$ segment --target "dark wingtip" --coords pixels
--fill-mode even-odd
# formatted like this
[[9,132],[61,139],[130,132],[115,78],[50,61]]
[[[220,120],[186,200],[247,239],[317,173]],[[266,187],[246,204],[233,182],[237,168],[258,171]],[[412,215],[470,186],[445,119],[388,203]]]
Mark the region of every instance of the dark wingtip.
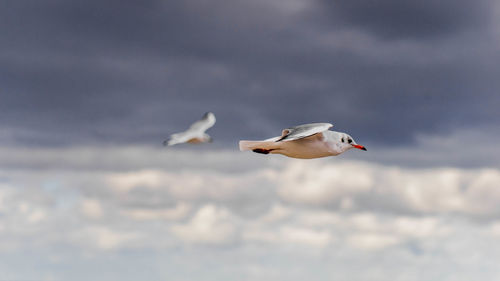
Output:
[[271,150],[261,149],[253,149],[252,151],[256,153],[265,154],[269,154]]

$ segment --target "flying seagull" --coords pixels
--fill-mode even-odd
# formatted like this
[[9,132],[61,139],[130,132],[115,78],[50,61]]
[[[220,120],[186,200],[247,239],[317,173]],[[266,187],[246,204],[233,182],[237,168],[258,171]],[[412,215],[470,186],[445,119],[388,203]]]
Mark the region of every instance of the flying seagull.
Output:
[[204,114],[201,120],[197,121],[190,126],[189,129],[183,132],[172,134],[169,139],[165,140],[162,144],[166,146],[170,146],[181,143],[200,143],[211,142],[212,138],[207,134],[204,132],[215,124],[216,120],[215,116],[212,112],[208,112]]
[[264,154],[282,154],[289,157],[296,158],[307,159],[338,155],[350,149],[355,148],[366,151],[365,147],[356,143],[351,136],[345,133],[327,130],[334,126],[329,123],[313,123],[311,124],[306,124],[284,129],[281,136],[276,137],[260,141],[247,141],[243,140],[239,142],[239,147],[241,151],[251,150],[254,152]]

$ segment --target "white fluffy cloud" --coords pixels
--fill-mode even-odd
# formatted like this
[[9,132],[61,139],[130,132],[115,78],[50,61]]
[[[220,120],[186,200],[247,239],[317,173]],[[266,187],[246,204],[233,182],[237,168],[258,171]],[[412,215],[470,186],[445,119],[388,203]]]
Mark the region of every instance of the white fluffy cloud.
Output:
[[371,171],[366,169],[363,164],[354,164],[334,165],[323,163],[293,161],[283,169],[277,172],[274,179],[278,186],[278,194],[284,199],[291,202],[315,205],[322,205],[339,200],[353,194],[368,192],[374,184],[372,175],[370,175]]
[[178,202],[175,207],[171,208],[161,208],[157,209],[145,208],[140,208],[126,209],[122,211],[122,214],[127,217],[132,219],[139,220],[178,220],[184,218],[188,214],[191,209],[191,204],[184,202]]
[[[201,249],[242,251],[242,255],[254,255],[268,251],[313,255],[325,255],[338,252],[353,258],[386,253],[388,259],[395,258],[400,253],[445,256],[461,247],[475,247],[462,239],[472,229],[476,239],[493,242],[499,238],[500,195],[497,184],[500,180],[500,171],[494,167],[473,169],[442,167],[432,168],[413,168],[344,160],[340,158],[301,161],[291,159],[233,152],[185,152],[183,169],[167,163],[161,158],[182,158],[182,152],[168,152],[157,158],[155,151],[145,148],[71,149],[60,151],[41,149],[31,167],[11,163],[0,172],[0,254],[29,248],[46,249],[67,245],[85,255],[93,256],[120,251],[168,251],[174,249]],[[91,164],[100,155],[107,159],[105,165],[91,170]],[[138,157],[137,163],[122,164],[122,160]],[[144,158],[153,158],[152,163],[143,168]]]
[[205,205],[200,208],[187,224],[179,224],[171,226],[171,231],[179,238],[184,241],[190,243],[199,243],[218,244],[232,242],[235,234],[235,227],[233,223],[231,223],[231,216],[228,210],[211,205]]
[[82,229],[79,231],[74,233],[69,238],[71,242],[81,245],[85,247],[95,247],[101,250],[111,250],[117,248],[125,247],[126,248],[130,247],[130,243],[135,240],[138,239],[139,235],[133,232],[127,232],[114,230],[108,227],[102,226],[94,226]]

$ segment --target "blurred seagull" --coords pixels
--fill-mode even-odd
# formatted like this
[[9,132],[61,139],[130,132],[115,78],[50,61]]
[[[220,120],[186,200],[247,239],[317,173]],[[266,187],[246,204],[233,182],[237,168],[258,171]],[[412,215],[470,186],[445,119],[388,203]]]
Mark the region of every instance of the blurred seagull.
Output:
[[355,148],[366,151],[365,147],[356,143],[351,136],[345,133],[327,130],[334,126],[329,123],[313,123],[311,124],[306,124],[284,129],[281,136],[276,137],[260,141],[239,141],[239,147],[241,151],[251,150],[254,152],[264,154],[282,154],[289,157],[296,158],[307,159],[338,155],[350,149]]
[[169,139],[164,141],[162,145],[169,146],[181,143],[203,143],[212,141],[212,139],[209,135],[204,132],[215,124],[216,120],[215,116],[212,112],[208,112],[204,114],[201,120],[197,121],[190,126],[189,129],[183,132],[172,134]]

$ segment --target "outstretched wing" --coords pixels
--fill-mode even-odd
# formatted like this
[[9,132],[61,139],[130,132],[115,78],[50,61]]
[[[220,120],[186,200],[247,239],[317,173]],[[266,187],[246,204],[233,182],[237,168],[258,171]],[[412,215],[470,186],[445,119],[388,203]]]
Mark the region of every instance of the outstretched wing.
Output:
[[165,140],[163,143],[164,146],[171,146],[176,144],[185,143],[187,142],[195,136],[192,132],[187,131],[185,132],[177,133],[173,134],[168,138],[170,139]]
[[210,112],[206,112],[202,119],[197,121],[190,126],[186,131],[178,133],[172,134],[169,139],[165,140],[163,143],[164,145],[169,146],[181,143],[189,142],[193,139],[203,137],[205,131],[214,125],[216,121],[214,114]]
[[190,126],[188,130],[189,131],[195,131],[203,133],[204,132],[215,124],[216,120],[215,116],[212,112],[207,112],[202,118],[201,120],[197,121]]
[[325,131],[334,126],[329,123],[313,123],[309,124],[306,124],[293,127],[282,130],[282,136],[275,142],[284,141],[288,141],[300,139]]

